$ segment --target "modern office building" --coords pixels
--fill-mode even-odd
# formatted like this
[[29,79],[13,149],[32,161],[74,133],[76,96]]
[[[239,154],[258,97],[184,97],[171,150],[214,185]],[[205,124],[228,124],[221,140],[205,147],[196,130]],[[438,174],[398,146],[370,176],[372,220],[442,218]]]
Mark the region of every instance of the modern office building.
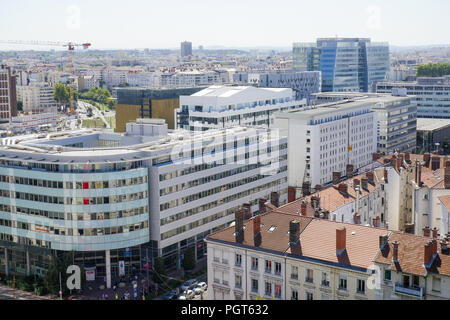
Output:
[[163,257],[168,267],[180,266],[180,253],[189,248],[194,248],[196,258],[206,253],[203,239],[207,234],[225,227],[234,221],[234,211],[246,203],[250,214],[258,212],[257,199],[276,195],[279,205],[287,202],[287,140],[266,129],[235,128],[228,130],[212,130],[206,133],[196,133],[184,130],[169,132],[162,120],[142,119],[133,124],[127,124],[127,133],[121,134],[85,130],[24,137],[19,143],[0,146],[0,247],[0,259],[7,273],[44,274],[51,256],[63,252],[74,252],[74,263],[86,267],[95,267],[96,276],[106,276],[108,288],[112,279],[120,274],[119,262],[124,261],[126,274],[131,269],[140,270],[142,256]]
[[450,139],[450,119],[417,118],[417,152],[429,152],[438,151],[443,148],[445,141]]
[[23,106],[23,111],[33,113],[47,113],[51,112],[55,113],[57,110],[57,103],[54,98],[54,88],[47,83],[42,83],[36,82],[26,86],[17,86],[17,100],[22,102]]
[[400,89],[394,89],[391,94],[361,93],[328,92],[313,94],[311,103],[315,105],[329,102],[351,100],[349,101],[363,100],[369,98],[373,98],[378,99],[378,102],[372,106],[372,110],[377,114],[377,150],[383,155],[391,153],[396,151],[401,152],[414,152],[416,148],[416,129],[417,107],[410,97],[407,97],[405,91]]
[[287,112],[279,112],[274,115],[274,128],[279,128],[282,134],[288,136],[289,151],[289,186],[296,188],[298,194],[305,183],[311,187],[328,184],[332,181],[334,172],[339,172],[340,177],[346,175],[353,176],[354,172],[372,162],[372,155],[376,150],[377,137],[376,126],[377,117],[372,107],[380,101],[376,97],[352,101],[340,101],[314,106],[309,106],[301,110],[295,110]]
[[450,75],[442,77],[418,77],[415,82],[405,82],[401,81],[397,82],[379,82],[376,86],[376,92],[383,93],[390,93],[393,88],[405,88],[407,96],[411,96],[412,100],[417,106],[417,117],[422,118],[450,118]]
[[58,120],[58,114],[54,112],[48,113],[41,113],[37,114],[16,116],[11,118],[10,126],[10,130],[16,133],[22,133],[33,130],[37,130],[44,127],[49,128],[55,128]]
[[177,127],[183,129],[204,131],[210,129],[214,129],[229,128],[235,126],[259,126],[270,127],[273,122],[273,113],[277,111],[303,108],[306,104],[306,99],[300,100],[296,100],[293,90],[288,88],[259,88],[251,86],[211,86],[189,96],[180,96],[180,109],[176,110],[176,117]]
[[247,71],[237,72],[233,74],[233,83],[244,85],[254,85],[260,87],[285,88],[289,88],[294,89],[296,100],[306,99],[309,103],[310,95],[321,91],[321,73],[318,71],[305,71],[301,72],[290,70],[277,70],[269,71],[264,70],[262,71]]
[[192,42],[184,41],[185,42],[181,42],[181,57],[185,57],[193,55],[192,54]]
[[2,64],[0,67],[0,122],[9,122],[12,116],[17,116],[17,107],[16,84],[16,78],[17,77],[13,76],[11,68],[6,66]]
[[116,132],[125,132],[127,122],[133,122],[139,118],[156,118],[165,119],[169,129],[173,129],[177,127],[174,121],[174,110],[179,108],[179,99],[180,95],[191,94],[201,90],[203,87],[185,88],[162,89],[139,87],[131,88],[117,88],[117,103],[115,107],[116,113]]
[[294,70],[299,71],[321,71],[322,75],[322,92],[334,91],[342,92],[366,92],[373,91],[375,82],[386,80],[390,71],[389,52],[389,47],[387,43],[377,43],[371,42],[369,38],[318,38],[316,43],[294,43],[293,48],[293,62]]

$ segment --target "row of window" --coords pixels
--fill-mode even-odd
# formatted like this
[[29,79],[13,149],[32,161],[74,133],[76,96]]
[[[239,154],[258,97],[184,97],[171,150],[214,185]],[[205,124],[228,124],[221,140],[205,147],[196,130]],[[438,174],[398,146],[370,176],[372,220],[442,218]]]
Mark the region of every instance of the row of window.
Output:
[[68,182],[49,180],[36,179],[21,177],[17,177],[5,175],[0,175],[0,182],[11,183],[42,187],[48,188],[65,189],[98,189],[109,188],[122,187],[140,184],[147,182],[147,176],[133,178],[103,181],[79,182]]
[[83,163],[75,164],[65,164],[43,163],[27,161],[8,160],[2,159],[0,162],[0,166],[15,167],[19,167],[27,169],[33,169],[44,170],[50,172],[62,172],[79,173],[102,172],[109,172],[116,171],[129,170],[138,168],[142,167],[142,161],[135,161],[112,163],[102,163],[92,164],[88,163],[82,164]]
[[[167,202],[160,205],[160,210],[161,212],[168,209],[172,208],[206,197],[232,189],[262,179],[266,178],[268,176],[257,174],[250,177],[244,178],[215,188],[207,190],[194,194]],[[279,172],[283,172],[287,170],[287,166],[279,168]]]

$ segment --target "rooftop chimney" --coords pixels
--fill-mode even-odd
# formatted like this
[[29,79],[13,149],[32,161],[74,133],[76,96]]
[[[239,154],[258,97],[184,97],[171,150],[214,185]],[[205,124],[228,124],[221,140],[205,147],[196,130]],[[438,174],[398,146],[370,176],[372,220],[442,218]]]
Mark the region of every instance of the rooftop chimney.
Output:
[[311,196],[311,204],[312,206],[316,211],[320,209],[320,196]]
[[254,244],[257,248],[261,243],[261,234],[260,230],[261,226],[261,216],[258,215],[253,218],[253,230],[254,240]]
[[431,159],[431,170],[434,171],[439,169],[440,167],[440,157],[438,156],[432,156]]
[[344,183],[340,183],[342,184],[339,184],[338,188],[339,192],[340,192],[347,196],[348,194],[348,185]]
[[370,181],[366,178],[362,178],[361,181],[361,186],[363,190],[364,188],[364,190],[368,191],[368,181]]
[[345,227],[341,227],[336,229],[336,253],[337,255],[341,255],[346,249],[346,229]]
[[304,199],[301,203],[300,210],[301,215],[306,216],[307,214],[307,204],[305,200]]
[[290,221],[289,230],[289,239],[290,245],[294,245],[298,244],[300,235],[300,221],[298,220],[292,220]]
[[379,238],[379,247],[381,251],[388,243],[388,235],[380,235]]
[[441,253],[446,254],[448,253],[448,241],[447,241],[443,239],[443,240],[440,241],[441,251]]
[[259,214],[262,214],[266,212],[265,202],[266,204],[267,200],[264,198],[260,198],[258,201],[259,209]]
[[349,179],[353,176],[354,170],[354,166],[351,164],[347,164],[346,167],[346,171],[347,179]]
[[355,213],[353,217],[354,223],[355,224],[361,224],[360,214],[356,212]]
[[355,188],[360,185],[360,180],[358,179],[353,179],[353,184],[354,188]]
[[424,245],[424,263],[427,267],[431,262],[433,254],[433,246],[431,241]]
[[373,219],[373,227],[379,228],[380,226],[380,217],[378,216],[374,218]]
[[288,187],[288,203],[289,203],[295,200],[295,195],[296,191],[294,187]]
[[271,204],[278,208],[279,206],[279,196],[278,192],[271,192],[270,199]]
[[404,158],[404,154],[402,153],[401,152],[398,156],[399,162],[401,167],[402,163],[403,165]]
[[429,227],[427,226],[423,228],[423,236],[426,237],[430,237],[430,231],[431,231]]
[[370,181],[372,184],[375,181],[374,176],[374,172],[372,171],[367,171],[365,175],[369,182]]
[[435,226],[432,230],[432,237],[433,239],[437,239],[438,237],[438,230]]
[[399,243],[398,241],[394,241],[392,242],[393,246],[393,258],[392,258],[394,262],[398,262],[398,251]]
[[416,184],[420,187],[422,186],[421,176],[422,166],[420,162],[418,161],[416,161],[416,167],[415,180]]
[[372,155],[372,160],[373,162],[378,160],[381,156],[382,155],[378,152],[374,153]]
[[445,189],[450,189],[450,161],[448,161],[447,160],[446,165],[448,164],[449,165],[445,167],[444,172],[444,185]]
[[318,184],[318,185],[315,186],[315,191],[317,192],[322,190],[323,188],[323,186]]
[[334,171],[332,175],[333,179],[333,185],[335,185],[339,184],[341,177],[341,172],[339,171]]
[[249,203],[244,203],[242,209],[243,207],[244,215],[244,219],[246,220],[251,218],[252,217],[251,206]]
[[302,196],[306,196],[311,194],[311,187],[310,182],[303,182],[302,187]]
[[429,166],[430,158],[431,157],[430,153],[425,153],[423,156],[424,165],[427,167]]
[[236,242],[241,243],[243,242],[244,238],[244,216],[244,212],[242,209],[235,211],[235,234]]
[[405,162],[409,164],[411,163],[410,155],[411,154],[406,152],[405,155]]

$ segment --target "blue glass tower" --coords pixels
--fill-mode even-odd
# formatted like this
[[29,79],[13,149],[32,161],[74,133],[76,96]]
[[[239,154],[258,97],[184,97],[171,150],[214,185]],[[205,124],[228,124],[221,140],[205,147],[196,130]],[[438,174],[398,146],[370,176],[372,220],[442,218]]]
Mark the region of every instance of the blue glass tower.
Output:
[[389,57],[389,47],[387,43],[371,43],[369,38],[318,38],[316,45],[309,43],[295,43],[293,49],[293,62],[295,71],[316,71],[318,70],[322,72],[322,92],[332,91],[343,92],[366,92],[370,91],[376,82],[385,80],[390,68]]

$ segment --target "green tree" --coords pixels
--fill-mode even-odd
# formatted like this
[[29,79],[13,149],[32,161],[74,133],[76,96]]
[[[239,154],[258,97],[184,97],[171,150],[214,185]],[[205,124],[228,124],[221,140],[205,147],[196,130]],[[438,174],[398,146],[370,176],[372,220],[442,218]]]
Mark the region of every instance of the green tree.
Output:
[[53,294],[57,294],[59,291],[59,266],[58,259],[56,256],[52,256],[51,262],[44,278],[44,286],[47,291]]
[[184,269],[188,271],[192,270],[194,269],[196,265],[194,247],[192,247],[183,252],[183,257],[182,264]]
[[167,273],[163,259],[160,257],[159,257],[155,259],[153,269],[153,273],[152,277],[153,281],[160,284],[165,282],[167,275]]
[[447,75],[450,75],[450,63],[444,62],[446,63],[434,63],[422,64],[417,66],[417,71],[416,76],[419,77],[427,76],[428,77],[439,77]]
[[62,103],[68,103],[69,101],[70,96],[69,89],[62,83],[57,83],[54,88],[54,98],[57,102]]
[[17,101],[17,110],[19,111],[23,111],[23,102],[21,101]]

